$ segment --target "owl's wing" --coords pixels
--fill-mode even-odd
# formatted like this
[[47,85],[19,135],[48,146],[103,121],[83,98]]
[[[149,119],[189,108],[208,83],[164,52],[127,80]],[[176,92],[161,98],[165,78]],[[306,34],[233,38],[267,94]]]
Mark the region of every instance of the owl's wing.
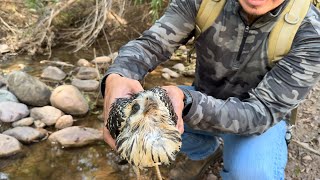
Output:
[[171,100],[168,95],[165,89],[164,89],[160,87],[153,87],[155,88],[151,88],[150,91],[151,91],[157,95],[158,97],[159,95],[160,100],[165,103],[166,106],[169,110],[170,115],[171,119],[174,123],[176,125],[178,117],[177,116],[174,110]]
[[109,131],[110,131],[110,135],[115,139],[116,139],[120,132],[121,123],[125,121],[124,116],[123,110],[125,106],[129,103],[129,100],[126,98],[118,98],[112,105],[110,109],[108,120],[106,126]]

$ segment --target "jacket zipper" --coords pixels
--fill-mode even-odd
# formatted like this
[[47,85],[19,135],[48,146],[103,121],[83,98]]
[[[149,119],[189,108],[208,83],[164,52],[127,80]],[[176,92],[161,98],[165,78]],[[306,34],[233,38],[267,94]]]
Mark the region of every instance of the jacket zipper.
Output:
[[249,25],[246,25],[244,31],[243,38],[238,52],[236,60],[236,64],[238,64],[240,60],[241,55],[244,47],[244,45],[249,33],[250,27]]

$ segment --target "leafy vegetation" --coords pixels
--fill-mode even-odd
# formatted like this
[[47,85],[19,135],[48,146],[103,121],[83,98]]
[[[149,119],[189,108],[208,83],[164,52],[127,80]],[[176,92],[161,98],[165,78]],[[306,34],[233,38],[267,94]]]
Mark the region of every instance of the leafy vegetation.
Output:
[[151,15],[152,13],[153,19],[154,21],[159,18],[161,10],[162,10],[164,2],[163,0],[145,0],[147,1],[143,0],[135,0],[134,2],[135,6],[137,4],[150,3],[151,11]]

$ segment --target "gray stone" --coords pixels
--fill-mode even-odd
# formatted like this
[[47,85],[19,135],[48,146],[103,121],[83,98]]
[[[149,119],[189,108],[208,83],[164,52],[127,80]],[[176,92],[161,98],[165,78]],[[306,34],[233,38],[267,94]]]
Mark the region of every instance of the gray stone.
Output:
[[75,86],[80,90],[87,91],[93,91],[97,90],[99,86],[99,82],[95,80],[87,80],[73,79],[71,84]]
[[52,66],[48,66],[48,67],[44,69],[41,75],[41,78],[57,81],[61,81],[62,80],[66,77],[66,73],[62,71],[62,70],[57,67]]
[[76,77],[79,79],[86,80],[93,79],[97,79],[99,75],[99,73],[96,68],[88,67],[80,67],[78,73],[77,72]]
[[29,110],[27,106],[25,104],[13,102],[8,101],[6,102],[0,102],[0,121],[5,122],[14,122],[23,118],[29,115]]
[[184,65],[182,63],[178,63],[173,66],[171,67],[174,69],[180,72],[182,72],[186,69]]
[[15,71],[15,72],[10,73],[8,77],[8,86],[10,91],[14,94],[15,94],[19,101],[28,105],[35,106],[44,106],[49,104],[51,92],[48,86],[42,82],[24,72],[19,71]]
[[164,73],[166,73],[170,75],[170,77],[177,78],[180,76],[178,73],[168,68],[163,68],[162,71]]
[[11,93],[12,92],[6,90],[0,89],[0,102],[10,101],[13,102],[17,102],[17,103],[19,102],[15,95]]
[[87,145],[97,141],[101,141],[103,140],[103,136],[102,131],[101,131],[91,128],[76,126],[72,126],[74,127],[69,127],[55,132],[49,136],[49,140],[54,143],[58,143],[64,147],[79,147]]
[[[18,140],[13,137],[4,134],[0,134],[0,158],[5,157],[7,157],[18,153],[22,150],[21,145]],[[0,179],[2,179],[1,177],[0,175]]]
[[3,134],[8,135],[14,137],[20,141],[20,142],[27,143],[37,142],[39,141],[47,135],[38,130],[31,127],[24,126],[26,127],[16,127],[3,132]]

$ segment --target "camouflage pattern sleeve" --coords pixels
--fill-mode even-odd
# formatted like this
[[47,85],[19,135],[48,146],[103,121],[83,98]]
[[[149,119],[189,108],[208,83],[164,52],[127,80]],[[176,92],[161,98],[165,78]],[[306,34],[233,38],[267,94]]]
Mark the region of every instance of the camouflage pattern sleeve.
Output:
[[143,32],[143,35],[135,40],[131,41],[119,49],[119,54],[114,63],[107,71],[106,75],[113,73],[119,74],[125,77],[137,80],[142,80],[147,73],[155,69],[157,65],[169,59],[171,55],[180,45],[186,41],[194,28],[195,24],[195,18],[199,4],[198,0],[172,0],[164,14],[150,29]]
[[307,94],[310,90],[320,79],[320,20],[318,14],[314,14],[304,23],[301,26],[295,37],[291,50],[288,55],[281,60],[267,73],[259,84],[249,92],[249,98],[242,100],[235,97],[231,97],[225,100],[217,99],[213,97],[197,91],[190,91],[193,98],[193,104],[188,114],[184,117],[184,121],[194,128],[210,131],[230,132],[231,133],[246,135],[253,134],[260,134],[264,132],[269,128],[286,117],[290,113],[292,109],[298,106],[300,102],[304,100]]

